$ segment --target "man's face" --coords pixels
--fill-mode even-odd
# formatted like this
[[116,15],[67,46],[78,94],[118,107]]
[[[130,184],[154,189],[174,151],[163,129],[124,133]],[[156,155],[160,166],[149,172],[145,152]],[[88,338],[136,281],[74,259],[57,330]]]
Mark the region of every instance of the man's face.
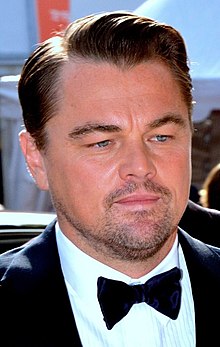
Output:
[[148,62],[129,69],[120,69],[112,65],[89,63],[76,64],[72,62],[65,66],[60,87],[63,95],[58,114],[48,121],[46,128],[48,136],[48,149],[40,154],[43,164],[44,180],[36,178],[39,186],[44,190],[49,186],[57,213],[60,226],[64,234],[85,252],[102,260],[108,255],[113,258],[128,260],[142,260],[156,253],[170,238],[174,238],[176,227],[184,211],[188,199],[191,174],[191,133],[186,104],[183,100],[177,83],[166,66],[158,62]]

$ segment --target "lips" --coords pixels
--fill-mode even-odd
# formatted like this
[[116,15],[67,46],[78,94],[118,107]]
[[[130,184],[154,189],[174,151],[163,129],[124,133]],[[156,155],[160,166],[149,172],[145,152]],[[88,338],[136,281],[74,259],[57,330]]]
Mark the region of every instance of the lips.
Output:
[[161,198],[157,195],[149,194],[134,194],[136,195],[131,195],[117,200],[115,203],[127,206],[132,205],[150,205],[155,203]]

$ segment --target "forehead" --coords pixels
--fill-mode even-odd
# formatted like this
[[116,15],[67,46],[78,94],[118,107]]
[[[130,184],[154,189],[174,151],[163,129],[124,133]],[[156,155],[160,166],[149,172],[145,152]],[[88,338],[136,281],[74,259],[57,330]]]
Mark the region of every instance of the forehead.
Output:
[[[162,62],[154,60],[138,64],[132,67],[122,66],[117,66],[113,64],[105,62],[95,62],[83,60],[78,62],[68,61],[64,66],[61,76],[62,80],[66,88],[71,88],[74,84],[78,84],[77,88],[74,92],[77,97],[77,90],[80,94],[80,88],[83,88],[85,92],[91,93],[98,92],[101,94],[102,90],[106,91],[107,88],[111,88],[111,86],[116,80],[120,80],[121,82],[118,86],[119,89],[124,87],[127,80],[126,86],[128,85],[129,79],[132,79],[132,83],[137,82],[141,88],[141,86],[145,87],[149,84],[149,80],[153,78],[158,85],[165,83],[177,83],[168,66]],[[100,83],[102,87],[100,91]]]
[[106,63],[80,62],[68,62],[65,66],[62,72],[62,81],[61,85],[62,93],[62,98],[60,110],[64,109],[70,114],[87,114],[89,118],[94,114],[110,112],[114,113],[127,112],[140,113],[149,109],[153,112],[159,112],[164,110],[164,113],[172,111],[179,112],[179,109],[184,107],[184,113],[186,109],[179,86],[169,68],[163,63],[155,61],[148,61],[150,62],[140,64],[131,68],[122,68]]

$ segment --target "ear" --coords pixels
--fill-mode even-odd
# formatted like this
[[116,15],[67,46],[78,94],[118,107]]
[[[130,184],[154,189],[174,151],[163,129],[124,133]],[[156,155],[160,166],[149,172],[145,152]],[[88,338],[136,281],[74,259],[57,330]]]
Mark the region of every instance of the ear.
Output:
[[28,168],[30,174],[33,178],[37,186],[42,190],[49,190],[47,176],[43,158],[41,153],[37,148],[35,141],[31,135],[25,130],[24,130],[19,133],[19,138],[21,149],[25,158]]

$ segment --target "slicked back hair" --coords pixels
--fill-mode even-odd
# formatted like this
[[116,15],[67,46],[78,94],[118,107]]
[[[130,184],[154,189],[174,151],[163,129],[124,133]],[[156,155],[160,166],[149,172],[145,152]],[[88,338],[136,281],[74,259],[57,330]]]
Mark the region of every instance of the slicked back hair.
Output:
[[123,69],[130,68],[150,60],[162,61],[169,67],[180,88],[183,99],[188,109],[190,124],[192,109],[192,85],[184,40],[178,31],[172,27],[149,18],[139,16],[129,12],[120,12],[116,11],[91,15],[77,20],[70,24],[64,32],[60,33],[40,44],[24,64],[18,87],[20,102],[22,107],[24,123],[27,130],[35,140],[38,149],[45,149],[47,140],[45,126],[49,119],[57,113],[62,95],[62,90],[59,86],[62,79],[62,67],[70,61],[85,61],[95,63],[107,62]]

